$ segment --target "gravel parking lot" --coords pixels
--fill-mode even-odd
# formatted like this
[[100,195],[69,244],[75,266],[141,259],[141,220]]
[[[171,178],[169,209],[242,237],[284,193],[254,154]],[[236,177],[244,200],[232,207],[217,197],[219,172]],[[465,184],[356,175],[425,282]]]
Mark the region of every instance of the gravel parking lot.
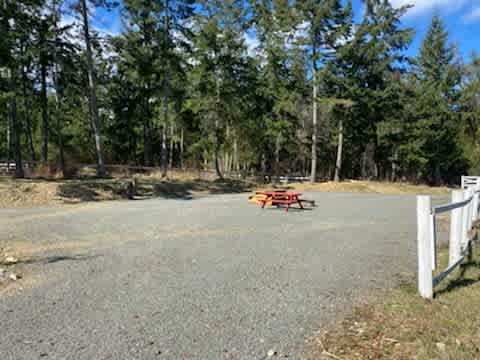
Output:
[[211,196],[193,199],[165,199],[111,202],[72,207],[0,210],[0,239],[31,251],[31,261],[25,265],[24,285],[14,293],[0,297],[0,359],[203,359],[265,359],[271,349],[272,358],[308,359],[308,340],[317,329],[343,315],[357,299],[371,294],[378,289],[388,289],[415,272],[415,196],[312,193],[304,196],[315,200],[318,207],[310,211],[263,210],[246,202],[247,194]]

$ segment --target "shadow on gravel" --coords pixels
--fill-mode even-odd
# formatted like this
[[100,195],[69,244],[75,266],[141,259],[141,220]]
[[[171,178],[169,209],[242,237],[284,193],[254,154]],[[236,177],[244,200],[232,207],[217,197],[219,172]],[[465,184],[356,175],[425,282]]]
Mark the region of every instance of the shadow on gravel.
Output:
[[[312,211],[313,209],[314,208],[306,207],[302,209],[303,208],[294,207],[290,207],[288,210],[288,212],[297,212]],[[268,207],[266,207],[262,210],[278,211],[281,211],[286,212],[286,207],[282,206],[278,207],[272,206]]]
[[[197,198],[196,195],[203,194],[233,194],[246,192],[251,190],[253,185],[244,181],[234,180],[229,179],[210,181],[201,179],[185,181],[151,179],[144,178],[134,180],[122,179],[105,180],[71,181],[58,184],[58,196],[65,202],[69,202],[73,203],[109,200],[124,199],[128,198],[136,200],[140,200],[154,198],[160,198],[186,200],[193,200]],[[127,194],[126,188],[131,182],[131,196]]]

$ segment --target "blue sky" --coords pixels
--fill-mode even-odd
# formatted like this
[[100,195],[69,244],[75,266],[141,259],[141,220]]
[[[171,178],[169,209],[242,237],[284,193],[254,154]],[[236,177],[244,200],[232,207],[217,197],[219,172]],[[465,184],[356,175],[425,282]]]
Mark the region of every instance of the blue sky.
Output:
[[[411,47],[408,51],[409,54],[415,55],[428,28],[431,20],[432,15],[436,12],[441,16],[450,35],[450,41],[456,43],[460,55],[467,61],[472,51],[480,48],[480,41],[476,40],[480,34],[480,0],[390,0],[394,6],[401,6],[407,4],[413,4],[414,6],[403,18],[403,25],[415,28],[416,34]],[[96,10],[93,22],[94,26],[103,31],[112,34],[116,34],[120,32],[122,28],[119,11],[107,12],[103,10]],[[355,13],[357,18],[361,16],[363,7],[360,0],[353,0]]]
[[[479,50],[480,41],[477,40],[480,33],[480,0],[390,0],[394,6],[401,6],[407,4],[412,4],[414,5],[403,18],[403,25],[415,28],[416,34],[411,47],[408,52],[413,55],[417,54],[423,38],[429,27],[433,14],[438,13],[442,18],[449,34],[450,41],[456,44],[460,55],[467,60],[473,50]],[[361,14],[361,0],[354,0],[356,13]]]

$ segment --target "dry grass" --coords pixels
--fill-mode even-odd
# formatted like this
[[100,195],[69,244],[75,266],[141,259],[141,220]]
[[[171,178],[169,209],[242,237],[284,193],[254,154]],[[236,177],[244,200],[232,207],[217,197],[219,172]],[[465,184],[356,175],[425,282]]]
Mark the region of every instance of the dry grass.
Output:
[[126,181],[135,183],[137,197],[142,198],[162,197],[169,198],[190,198],[197,195],[246,192],[251,190],[255,184],[250,182],[230,179],[220,180],[212,180],[204,175],[199,178],[197,173],[179,172],[172,172],[167,178],[163,178],[159,172],[152,172],[147,174],[137,174],[132,177],[116,177],[108,179],[82,178],[70,180],[43,179],[15,180],[7,178],[0,179],[0,208],[30,207],[68,203],[73,204],[114,200],[126,198],[124,189]]
[[[466,263],[459,270],[436,289],[436,298],[432,301],[425,301],[417,295],[414,281],[405,284],[391,294],[368,305],[358,306],[352,315],[331,329],[322,331],[316,339],[316,349],[310,359],[342,359],[346,360],[377,359],[466,359],[480,359],[480,318],[477,313],[480,302],[480,253],[477,249],[472,260]],[[445,265],[447,254],[443,251],[440,262]]]
[[[158,169],[152,168],[141,173],[132,173],[133,170],[118,166],[113,168],[111,179],[97,179],[91,176],[95,173],[89,166],[78,170],[82,177],[70,180],[57,179],[55,175],[45,178],[35,178],[27,180],[13,180],[9,178],[0,178],[0,208],[13,207],[28,207],[67,203],[97,202],[125,198],[121,188],[126,181],[135,181],[138,196],[144,198],[153,197],[188,198],[196,195],[226,193],[236,193],[271,188],[276,186],[255,183],[251,181],[226,179],[216,181],[214,173],[207,171],[194,171],[172,170],[168,172],[168,177],[164,178]],[[422,194],[443,195],[448,193],[450,189],[443,187],[432,187],[402,183],[396,183],[365,181],[347,181],[339,183],[330,182],[318,183],[292,183],[275,187],[278,188],[302,191],[366,193],[393,194]]]
[[16,181],[8,179],[0,180],[0,208],[9,207],[26,207],[48,205],[58,202],[57,193],[57,184],[48,182],[28,181],[29,180]]
[[78,203],[86,201],[97,201],[114,200],[121,197],[115,191],[116,186],[114,182],[95,180],[79,180],[65,181],[33,179],[33,180],[24,179],[20,180],[3,179],[0,183],[0,208],[11,208],[24,207],[45,206],[66,203]]
[[425,185],[418,185],[406,183],[376,182],[378,181],[362,181],[352,180],[337,183],[333,182],[313,183],[293,183],[286,185],[286,189],[294,189],[300,191],[338,192],[357,193],[400,194],[417,194],[440,195],[448,194],[451,189],[444,187],[432,187]]

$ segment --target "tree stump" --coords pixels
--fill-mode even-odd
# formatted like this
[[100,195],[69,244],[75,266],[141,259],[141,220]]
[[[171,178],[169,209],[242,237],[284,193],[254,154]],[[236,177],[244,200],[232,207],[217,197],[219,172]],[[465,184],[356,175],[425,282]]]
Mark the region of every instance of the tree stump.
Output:
[[133,200],[136,194],[136,185],[134,181],[130,180],[126,180],[121,183],[119,192],[122,198]]

